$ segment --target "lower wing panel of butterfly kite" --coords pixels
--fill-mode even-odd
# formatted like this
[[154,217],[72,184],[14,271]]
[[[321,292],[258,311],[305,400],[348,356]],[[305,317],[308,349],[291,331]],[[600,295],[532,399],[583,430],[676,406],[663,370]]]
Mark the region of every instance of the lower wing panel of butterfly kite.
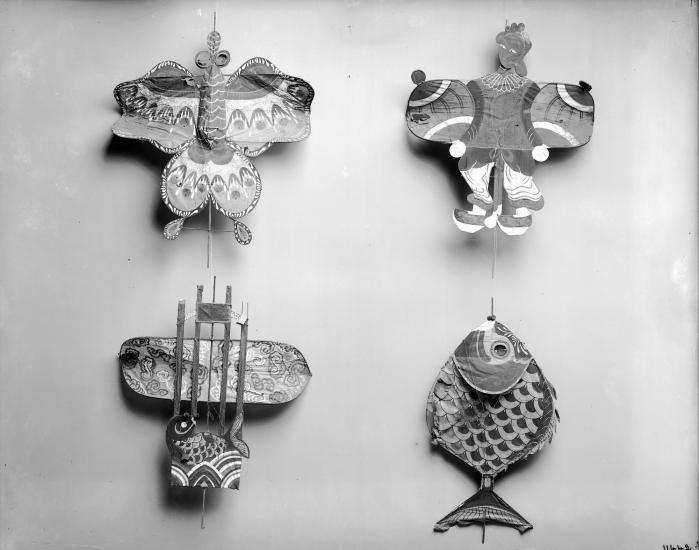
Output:
[[250,212],[258,202],[261,191],[261,180],[256,169],[246,156],[226,142],[222,142],[213,148],[207,147],[195,139],[169,161],[162,174],[161,193],[163,200],[170,209],[181,217],[171,222],[165,227],[164,234],[169,240],[178,237],[186,219],[202,210],[211,200],[218,211],[234,221],[234,231],[236,239],[242,244],[248,244],[252,237],[250,230],[242,222],[236,221]]

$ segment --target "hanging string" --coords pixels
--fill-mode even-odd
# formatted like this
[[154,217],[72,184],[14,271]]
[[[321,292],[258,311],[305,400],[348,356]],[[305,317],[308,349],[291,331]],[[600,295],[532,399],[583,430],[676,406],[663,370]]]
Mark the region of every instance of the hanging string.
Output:
[[498,229],[497,226],[493,228],[492,254],[491,273],[491,293],[490,316],[487,318],[490,320],[495,320],[494,304],[496,281],[497,257],[497,253],[498,241],[497,237],[498,233]]
[[213,269],[213,251],[212,228],[212,208],[211,201],[209,201],[208,208],[208,216],[207,239],[207,269]]
[[[503,201],[504,173],[504,161],[501,154],[498,154],[495,160],[493,183],[494,208],[499,208]],[[498,236],[498,225],[496,223],[492,230],[493,232],[491,270],[491,310],[488,319],[495,320],[494,304],[496,284],[497,264]]]
[[202,501],[201,516],[201,520],[200,529],[205,529],[205,514],[206,492],[206,488],[204,488],[202,494]]
[[[211,404],[211,386],[213,366],[214,348],[214,323],[210,323],[209,348],[209,367],[207,388],[206,411],[206,432],[210,431],[210,421],[212,417]],[[206,265],[208,270],[213,271],[213,249],[212,226],[212,204],[209,200],[208,207],[207,240],[207,261]],[[206,487],[204,487],[202,493],[201,521],[200,528],[205,530],[206,492]],[[212,303],[216,302],[216,277],[214,274],[212,285]],[[216,32],[216,11],[214,11],[213,18],[213,31]],[[222,369],[227,368],[223,364]]]

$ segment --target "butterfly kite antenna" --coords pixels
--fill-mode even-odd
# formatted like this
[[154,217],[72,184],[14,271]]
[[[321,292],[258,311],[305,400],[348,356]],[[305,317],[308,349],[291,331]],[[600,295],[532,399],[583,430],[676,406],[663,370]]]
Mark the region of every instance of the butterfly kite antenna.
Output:
[[213,18],[213,31],[216,31],[216,11],[214,11]]

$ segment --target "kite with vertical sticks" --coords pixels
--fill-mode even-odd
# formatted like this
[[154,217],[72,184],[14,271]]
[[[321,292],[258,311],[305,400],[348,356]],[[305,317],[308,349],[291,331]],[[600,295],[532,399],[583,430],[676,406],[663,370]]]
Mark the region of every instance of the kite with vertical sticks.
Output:
[[513,23],[496,35],[500,65],[496,71],[465,83],[459,80],[425,80],[424,71],[413,71],[412,79],[417,86],[410,95],[406,115],[408,128],[416,136],[426,140],[450,144],[450,155],[460,159],[457,167],[472,192],[466,197],[471,206],[470,210],[454,209],[453,219],[459,229],[470,233],[497,226],[508,235],[522,235],[532,224],[531,210],[541,210],[545,201],[533,178],[535,161],[543,162],[549,157],[548,148],[570,148],[582,146],[590,140],[594,119],[594,104],[589,85],[581,81],[579,85],[547,83],[539,84],[526,78],[527,70],[523,59],[533,45],[522,24]]
[[[173,400],[173,415],[166,428],[166,441],[171,457],[171,484],[190,487],[217,488],[238,488],[242,458],[249,458],[249,449],[242,436],[245,403],[276,404],[290,401],[298,397],[310,380],[311,373],[302,354],[292,345],[268,341],[248,341],[248,312],[234,313],[231,302],[231,287],[227,286],[225,303],[202,302],[203,287],[198,285],[195,315],[195,332],[193,340],[184,337],[186,315],[184,299],[178,305],[176,338],[141,337],[129,339],[122,345],[119,355],[122,376],[128,387],[136,393],[151,398]],[[218,403],[218,433],[197,430],[198,402]],[[226,404],[235,402],[235,416],[231,426],[226,428]],[[223,339],[213,339],[213,325],[223,325]],[[208,340],[201,336],[202,324],[212,325],[211,336]],[[234,323],[240,327],[240,340],[231,340],[231,328]],[[183,412],[182,401],[190,401],[189,411]],[[206,424],[212,412],[207,409]]]
[[196,54],[195,65],[206,72],[197,76],[175,61],[160,62],[141,78],[121,83],[114,89],[114,95],[123,112],[121,119],[112,127],[117,136],[148,141],[163,152],[176,155],[167,163],[162,175],[161,194],[166,206],[180,217],[164,226],[164,236],[171,240],[178,237],[187,219],[211,205],[233,221],[233,232],[239,244],[248,244],[252,237],[251,230],[239,220],[256,206],[261,192],[261,178],[250,160],[266,151],[276,142],[293,142],[305,139],[310,134],[310,107],[314,94],[313,88],[305,80],[285,74],[265,58],[254,58],[247,61],[231,76],[224,75],[221,70],[230,62],[230,52],[220,49],[220,34],[214,30],[207,37],[207,49]]

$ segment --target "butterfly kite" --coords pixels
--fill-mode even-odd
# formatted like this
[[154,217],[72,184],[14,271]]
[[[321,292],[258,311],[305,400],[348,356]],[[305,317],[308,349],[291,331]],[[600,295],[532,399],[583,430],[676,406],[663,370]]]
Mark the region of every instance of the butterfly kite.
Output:
[[117,136],[148,141],[164,152],[175,155],[167,164],[162,174],[161,193],[165,204],[179,217],[165,226],[164,235],[169,239],[178,238],[186,219],[202,210],[210,202],[234,223],[234,235],[239,243],[248,244],[252,237],[250,229],[239,220],[256,206],[261,192],[260,176],[250,159],[263,153],[275,142],[291,142],[303,140],[310,134],[310,107],[314,94],[313,88],[304,80],[284,74],[267,59],[254,58],[247,61],[231,76],[223,75],[222,70],[230,62],[230,52],[219,49],[221,35],[214,30],[207,37],[207,49],[196,54],[195,63],[205,74],[196,76],[180,64],[170,61],[160,62],[141,78],[121,83],[114,89],[114,95],[123,112],[121,119],[112,127]]
[[406,114],[408,128],[416,136],[426,140],[450,144],[450,154],[459,159],[458,167],[471,192],[467,197],[471,210],[455,209],[453,215],[457,228],[473,234],[485,227],[494,228],[497,224],[505,234],[522,235],[532,224],[531,210],[542,209],[544,198],[532,179],[536,161],[544,162],[549,156],[548,149],[578,147],[587,143],[591,136],[594,118],[594,104],[588,83],[580,82],[580,86],[551,83],[539,84],[526,78],[527,70],[523,59],[533,45],[522,24],[513,23],[495,36],[499,51],[500,67],[494,72],[465,83],[459,80],[425,80],[424,71],[413,71],[412,79],[417,86],[410,96]]

